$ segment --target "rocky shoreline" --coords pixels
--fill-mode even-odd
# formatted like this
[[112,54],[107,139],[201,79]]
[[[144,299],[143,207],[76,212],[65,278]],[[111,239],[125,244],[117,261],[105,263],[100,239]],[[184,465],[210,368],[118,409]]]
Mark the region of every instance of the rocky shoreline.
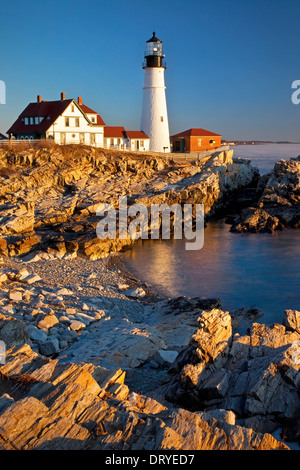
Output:
[[[224,312],[221,299],[193,298],[162,299],[145,284],[123,269],[118,252],[129,245],[97,240],[95,236],[96,206],[105,199],[111,203],[125,192],[133,202],[141,202],[148,206],[153,203],[194,202],[205,203],[207,219],[223,209],[238,191],[251,187],[257,179],[257,172],[246,159],[234,160],[231,152],[213,155],[200,162],[166,162],[162,159],[138,159],[130,155],[95,154],[93,149],[80,150],[82,154],[62,155],[63,149],[42,149],[2,155],[1,217],[0,340],[6,344],[6,361],[0,368],[0,449],[153,450],[288,450],[290,442],[298,442],[300,434],[298,422],[300,407],[298,392],[300,344],[300,312],[284,311],[282,325],[257,324],[254,311]],[[248,327],[246,334],[238,332],[241,322]]]
[[[58,279],[64,281],[65,272],[63,260],[56,260],[51,268],[40,261],[34,262],[34,274],[42,278],[25,288],[23,282],[9,279],[2,283],[2,309],[9,306],[14,310],[1,319],[0,336],[8,345],[6,363],[0,367],[1,385],[0,410],[0,449],[57,449],[148,450],[175,449],[179,450],[288,449],[288,444],[276,439],[264,429],[255,429],[256,415],[253,422],[238,419],[238,412],[222,406],[200,406],[197,410],[181,403],[180,394],[185,379],[178,368],[178,364],[188,367],[191,360],[190,352],[199,336],[199,326],[205,318],[208,337],[205,345],[210,345],[206,352],[207,358],[218,351],[225,361],[228,346],[224,345],[231,336],[231,316],[222,310],[219,299],[162,299],[155,303],[119,294],[120,282],[125,282],[121,272],[109,271],[104,265],[104,260],[90,261],[90,268],[82,269],[86,263],[76,266],[76,259],[68,262],[73,265],[72,276],[80,276],[82,290],[70,293],[68,284],[60,294],[64,300],[51,296],[51,282],[59,287]],[[91,318],[99,307],[99,294],[91,295],[93,279],[103,286],[101,298],[109,301],[102,310],[103,315],[81,328],[73,330],[77,338],[63,351],[46,355],[38,352],[43,340],[29,338],[30,326],[38,322],[37,329],[49,336],[47,342],[58,337],[58,330],[64,331],[66,319],[59,317],[61,308],[71,323],[76,309],[79,316],[85,312]],[[22,301],[13,300],[7,295],[13,285],[15,290],[24,289]],[[212,380],[211,397],[215,396],[214,387],[222,394],[224,389]],[[223,365],[215,356],[210,366],[216,371]],[[194,392],[187,384],[187,392],[188,403]],[[30,312],[30,304],[38,299],[39,305]],[[264,376],[266,364],[260,364],[259,372]],[[268,417],[261,415],[261,425],[268,423]],[[24,295],[31,290],[31,301]],[[83,305],[89,306],[89,310],[82,311]],[[135,282],[131,288],[141,287]],[[43,271],[49,275],[42,279]],[[3,290],[8,298],[5,302]],[[32,312],[32,320],[27,319]]]
[[95,260],[130,247],[135,242],[130,238],[98,239],[96,229],[100,219],[96,212],[100,204],[109,204],[114,207],[119,207],[119,198],[127,196],[128,205],[143,204],[147,209],[153,204],[203,204],[205,208],[205,216],[207,220],[215,216],[238,191],[257,181],[258,171],[250,165],[250,160],[233,159],[233,151],[218,152],[198,161],[176,160],[125,153],[115,153],[99,149],[71,146],[61,147],[55,147],[17,151],[0,149],[0,254],[11,257],[30,255],[38,252],[47,260],[57,256],[73,258],[79,255]]
[[264,175],[259,179],[256,191],[256,203],[247,207],[238,215],[233,217],[231,230],[235,232],[264,232],[273,233],[277,230],[282,230],[286,228],[300,228],[300,157],[290,159],[289,161],[281,160],[274,165],[274,170],[268,174]]

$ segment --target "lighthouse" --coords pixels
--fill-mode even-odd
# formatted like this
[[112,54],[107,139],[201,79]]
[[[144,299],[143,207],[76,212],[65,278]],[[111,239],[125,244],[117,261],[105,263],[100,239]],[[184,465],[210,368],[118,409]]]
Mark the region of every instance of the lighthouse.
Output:
[[162,41],[157,38],[154,31],[153,36],[147,42],[143,65],[144,73],[143,103],[142,107],[141,130],[150,137],[150,150],[156,152],[170,152],[170,140],[166,98],[164,73],[166,68],[162,46]]

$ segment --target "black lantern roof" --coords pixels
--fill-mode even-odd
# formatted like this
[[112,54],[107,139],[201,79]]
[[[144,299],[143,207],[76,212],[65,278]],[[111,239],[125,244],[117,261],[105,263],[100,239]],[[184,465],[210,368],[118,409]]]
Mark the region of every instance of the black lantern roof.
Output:
[[147,41],[147,43],[152,42],[162,43],[163,42],[156,37],[156,33],[154,31],[153,34],[152,38]]

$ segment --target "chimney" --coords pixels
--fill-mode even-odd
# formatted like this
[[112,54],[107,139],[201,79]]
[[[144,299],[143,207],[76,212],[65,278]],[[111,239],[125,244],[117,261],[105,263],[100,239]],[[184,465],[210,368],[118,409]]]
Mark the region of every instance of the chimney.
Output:
[[61,92],[61,100],[65,100],[65,93],[63,92]]
[[82,97],[78,97],[78,104],[81,105],[82,105]]
[[41,95],[37,95],[37,101],[39,104],[42,100]]

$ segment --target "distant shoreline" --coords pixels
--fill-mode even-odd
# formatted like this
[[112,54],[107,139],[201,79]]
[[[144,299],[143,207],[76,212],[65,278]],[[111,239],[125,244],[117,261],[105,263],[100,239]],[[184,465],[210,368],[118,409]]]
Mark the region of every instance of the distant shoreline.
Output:
[[232,141],[229,143],[226,144],[228,145],[232,145],[236,146],[241,145],[259,145],[278,144],[288,144],[299,145],[300,143],[300,142],[281,141],[276,141],[278,142],[272,141]]

